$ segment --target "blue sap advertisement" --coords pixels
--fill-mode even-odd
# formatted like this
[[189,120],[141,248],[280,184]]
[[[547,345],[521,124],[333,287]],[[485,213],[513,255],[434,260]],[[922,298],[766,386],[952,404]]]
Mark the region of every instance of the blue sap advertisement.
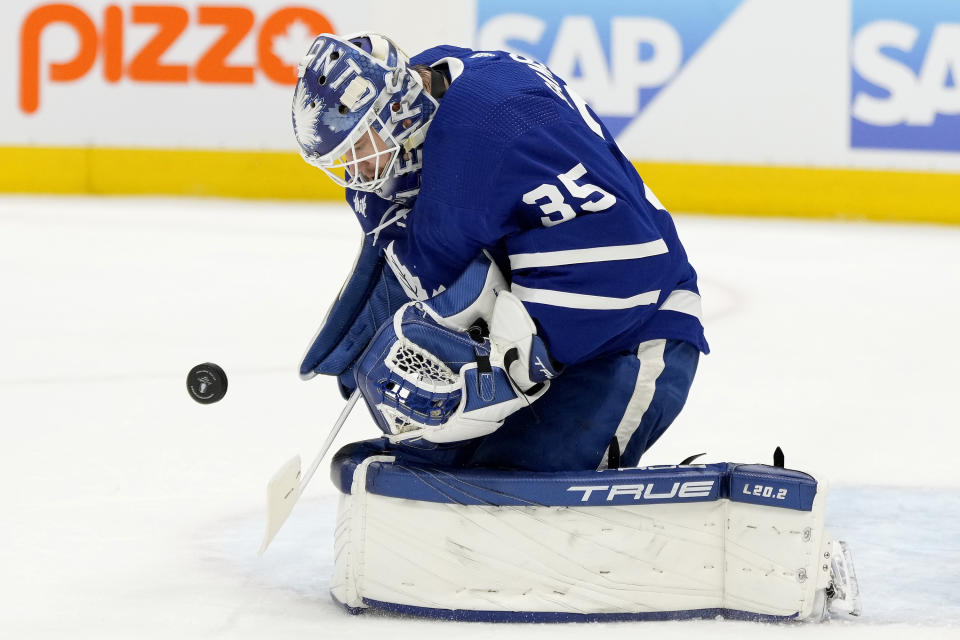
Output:
[[740,4],[742,0],[686,0],[682,2],[658,0],[593,0],[587,3],[580,0],[478,0],[478,48],[490,50],[507,50],[540,60],[585,99],[615,135],[628,126],[678,75],[688,62]]
[[960,152],[960,2],[937,0],[914,0],[908,3],[897,0],[853,0],[851,52],[852,73],[851,94],[851,146],[855,148],[903,149]]

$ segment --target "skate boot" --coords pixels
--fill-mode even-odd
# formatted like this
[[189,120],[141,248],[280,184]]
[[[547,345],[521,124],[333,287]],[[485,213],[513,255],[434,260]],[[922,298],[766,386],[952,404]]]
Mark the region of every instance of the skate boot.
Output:
[[834,540],[829,542],[827,549],[830,565],[830,581],[824,592],[826,599],[826,609],[829,614],[836,616],[842,614],[859,616],[861,612],[861,607],[859,587],[850,550],[844,541]]

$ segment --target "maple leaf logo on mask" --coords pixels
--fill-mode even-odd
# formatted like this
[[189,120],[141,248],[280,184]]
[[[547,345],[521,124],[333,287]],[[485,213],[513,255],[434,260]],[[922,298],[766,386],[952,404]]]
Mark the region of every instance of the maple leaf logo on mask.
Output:
[[303,147],[309,147],[320,142],[321,138],[316,130],[317,120],[324,107],[323,99],[316,101],[312,100],[306,88],[305,84],[301,82],[297,88],[294,101],[293,110],[294,131],[298,141]]

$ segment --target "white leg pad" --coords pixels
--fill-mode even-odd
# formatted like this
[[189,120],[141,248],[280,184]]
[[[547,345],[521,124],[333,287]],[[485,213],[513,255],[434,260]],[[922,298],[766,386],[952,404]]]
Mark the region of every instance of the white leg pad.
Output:
[[377,462],[391,463],[395,459],[391,456],[371,456],[360,463],[354,475],[350,493],[341,493],[338,509],[338,518],[334,538],[334,571],[331,581],[331,593],[334,599],[350,609],[365,608],[361,595],[365,564],[367,515],[369,511],[366,503],[370,496],[364,487],[368,465]]
[[[355,612],[368,607],[446,618],[485,620],[571,620],[726,616],[734,617],[819,619],[823,612],[823,591],[829,580],[829,562],[822,561],[829,542],[822,528],[826,488],[820,481],[810,509],[802,510],[738,501],[729,497],[680,501],[688,487],[681,475],[635,469],[580,473],[593,491],[572,490],[588,504],[523,504],[484,504],[484,490],[474,476],[463,478],[446,471],[394,466],[390,457],[374,456],[356,464],[348,494],[340,501],[332,597]],[[377,492],[415,474],[451,499],[422,499],[383,495]],[[569,474],[525,474],[540,482],[558,482],[562,488],[584,486]],[[727,494],[733,485],[728,476],[714,474],[720,485],[727,477]],[[705,469],[703,465],[679,468],[677,473]],[[481,500],[462,500],[464,488]],[[494,484],[493,495],[503,490]]]

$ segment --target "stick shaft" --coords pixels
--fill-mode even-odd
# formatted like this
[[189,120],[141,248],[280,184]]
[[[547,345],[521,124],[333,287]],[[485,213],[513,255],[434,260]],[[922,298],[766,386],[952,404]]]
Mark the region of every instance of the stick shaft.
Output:
[[298,491],[301,495],[317,470],[327,452],[335,439],[360,396],[359,390],[354,390],[340,414],[317,455],[301,481]]
[[298,500],[309,483],[360,396],[359,391],[354,391],[341,411],[339,418],[331,429],[321,449],[315,458],[305,476],[301,476],[301,464],[299,456],[294,457],[276,472],[267,487],[267,520],[264,538],[258,553],[262,555],[288,518]]

